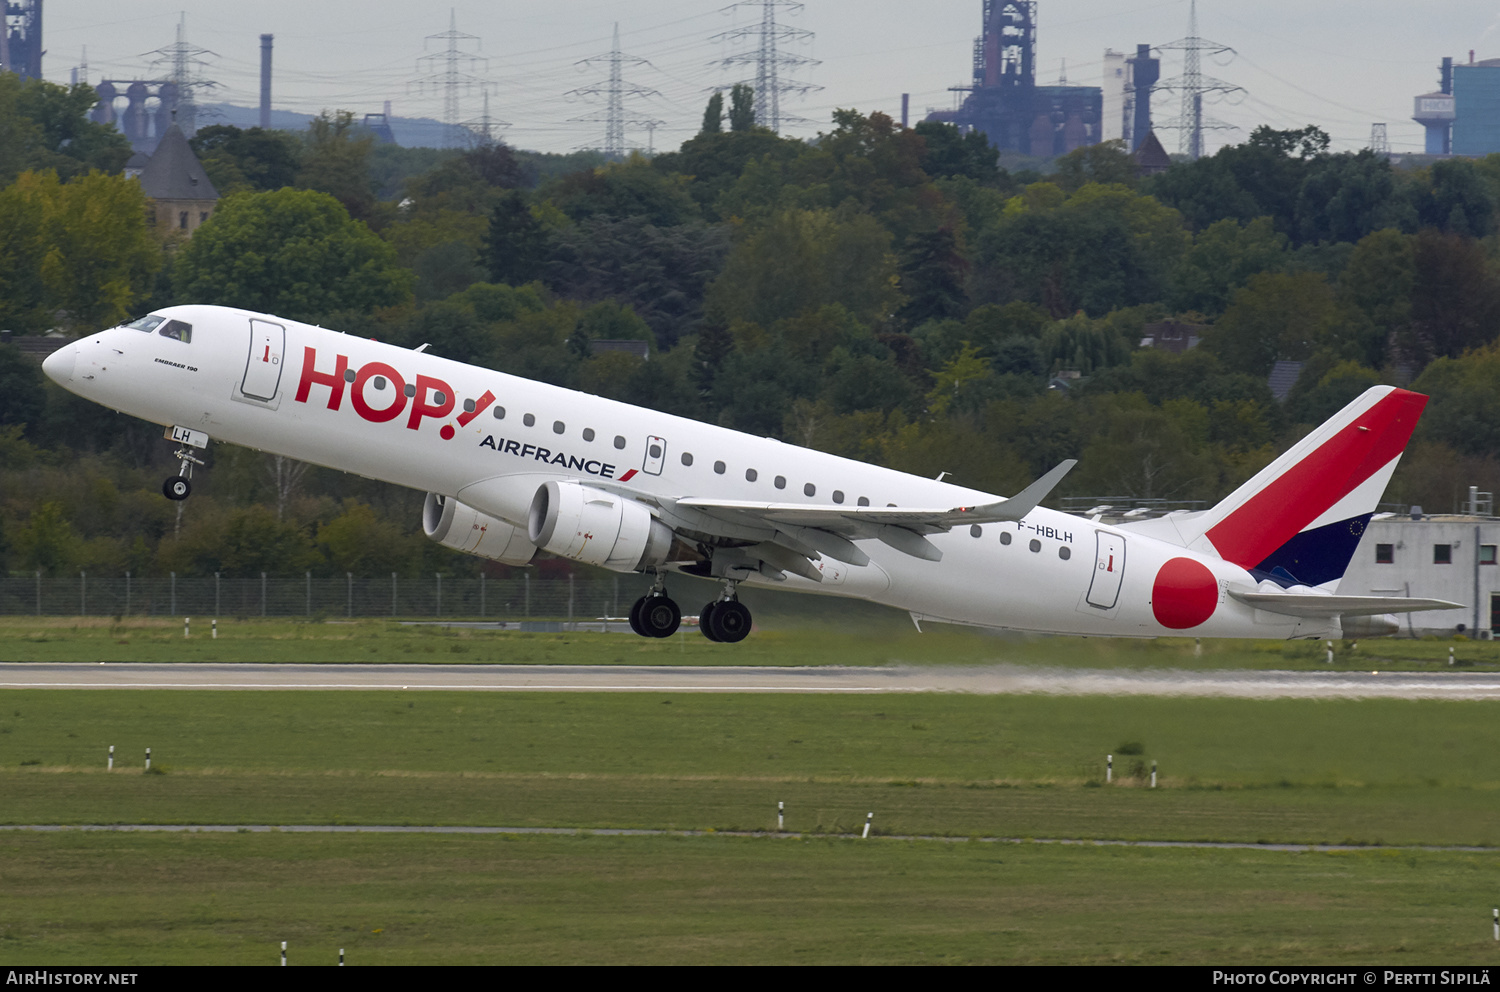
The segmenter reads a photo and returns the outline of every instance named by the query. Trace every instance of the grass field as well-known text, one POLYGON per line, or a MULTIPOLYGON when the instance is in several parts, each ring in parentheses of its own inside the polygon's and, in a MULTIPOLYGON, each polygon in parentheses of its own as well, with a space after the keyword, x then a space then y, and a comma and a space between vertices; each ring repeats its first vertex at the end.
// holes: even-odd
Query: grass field
POLYGON ((1248 850, 1166 850, 828 839, 500 836, 4 834, 0 836, 0 963, 275 964, 286 939, 292 964, 333 964, 342 946, 351 966, 389 964, 810 964, 1019 963, 1282 964, 1312 963, 1487 964, 1497 960, 1486 908, 1495 894, 1493 856, 1434 852, 1285 853, 1248 850))
MULTIPOLYGON (((429 824, 770 831, 779 801, 800 838, 242 834, 0 833, 0 963, 276 963, 280 940, 290 941, 293 963, 331 963, 343 945, 351 963, 1497 963, 1488 917, 1500 884, 1500 755, 1495 704, 1397 700, 1329 701, 891 694, 884 696, 23 690, 0 695, 0 823, 429 824), (967 841, 978 836, 1405 845, 1482 845, 1478 853, 1390 849, 1327 853, 1244 850, 1094 848, 967 841), (872 810, 876 837, 867 843, 828 835, 856 832, 872 810), (1115 753, 1115 783, 1103 785, 1104 754, 1115 753), (1145 783, 1152 760, 1160 762, 1160 789, 1145 783), (890 835, 942 835, 956 840, 904 841, 890 835), (107 745, 116 745, 117 771, 104 772, 107 745), (139 767, 149 745, 155 770, 139 767)), ((961 631, 869 637, 770 631, 727 651, 694 635, 664 645, 621 635, 496 635, 366 624, 249 623, 185 645, 172 625, 9 621, 0 624, 0 658, 91 661, 116 648, 140 652, 128 660, 306 661, 317 660, 933 664, 988 661, 1081 667, 1319 667, 1311 645, 1206 644, 1200 660, 1189 643, 997 639, 961 631)), ((1376 650, 1411 654, 1381 668, 1446 666, 1447 642, 1364 643, 1341 667, 1369 667, 1376 650)), ((1491 644, 1458 644, 1489 665, 1491 644)))
POLYGON ((893 833, 1376 844, 1500 844, 1500 749, 1494 748, 1495 706, 1489 703, 930 695, 863 697, 763 695, 25 691, 7 692, 0 715, 0 821, 11 823, 362 823, 767 829, 778 801, 789 804, 792 830, 853 831, 874 810, 877 830, 893 833), (1115 753, 1117 782, 1103 788, 1105 753, 1115 753), (1153 759, 1161 763, 1161 788, 1149 790, 1145 777, 1153 759), (109 744, 116 745, 119 771, 103 771, 109 744), (153 748, 154 774, 140 773, 147 746, 153 748))
MULTIPOLYGON (((1245 641, 1170 639, 1143 640, 1005 636, 934 624, 920 634, 908 624, 877 623, 861 628, 801 626, 759 630, 739 645, 713 644, 692 629, 664 641, 643 639, 625 632, 552 634, 404 625, 386 620, 330 621, 220 620, 218 639, 210 639, 207 620, 195 620, 192 638, 183 638, 181 620, 134 618, 118 622, 108 618, 0 617, 0 661, 40 662, 355 663, 701 665, 968 665, 1000 663, 1078 668, 1143 668, 1328 670, 1323 642, 1245 641)), ((1334 669, 1447 670, 1450 646, 1460 668, 1485 671, 1500 669, 1500 642, 1384 639, 1337 643, 1334 669)))

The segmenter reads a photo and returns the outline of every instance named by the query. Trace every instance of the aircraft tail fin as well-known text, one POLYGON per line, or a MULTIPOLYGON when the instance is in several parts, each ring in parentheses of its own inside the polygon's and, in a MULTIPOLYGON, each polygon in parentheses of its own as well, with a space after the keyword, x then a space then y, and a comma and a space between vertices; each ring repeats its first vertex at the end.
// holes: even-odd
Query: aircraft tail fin
POLYGON ((1175 522, 1186 547, 1222 557, 1282 586, 1333 587, 1342 578, 1429 398, 1390 386, 1371 388, 1209 511, 1175 522))

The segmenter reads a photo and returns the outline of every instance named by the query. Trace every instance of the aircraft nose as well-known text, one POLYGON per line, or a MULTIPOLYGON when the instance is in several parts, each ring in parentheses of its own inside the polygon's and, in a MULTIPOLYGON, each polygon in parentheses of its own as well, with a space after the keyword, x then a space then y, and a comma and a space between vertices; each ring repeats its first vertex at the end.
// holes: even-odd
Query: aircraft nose
POLYGON ((77 357, 77 347, 73 344, 69 344, 55 351, 43 361, 42 367, 45 374, 54 381, 60 384, 65 384, 72 378, 77 357))

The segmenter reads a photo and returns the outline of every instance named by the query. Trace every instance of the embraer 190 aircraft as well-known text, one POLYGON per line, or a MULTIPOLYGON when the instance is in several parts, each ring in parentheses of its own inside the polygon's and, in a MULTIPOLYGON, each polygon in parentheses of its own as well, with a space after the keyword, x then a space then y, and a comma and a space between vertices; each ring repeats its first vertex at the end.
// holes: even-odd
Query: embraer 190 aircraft
POLYGON ((1337 586, 1415 427, 1427 397, 1391 387, 1372 388, 1211 510, 1113 526, 1038 506, 1075 463, 1066 461, 1010 500, 525 379, 277 317, 216 306, 178 306, 90 336, 49 356, 43 370, 57 383, 91 401, 160 424, 180 446, 181 471, 163 484, 168 499, 187 498, 196 451, 216 439, 428 492, 422 520, 426 534, 450 548, 518 566, 539 551, 651 579, 649 591, 630 609, 631 626, 642 636, 666 637, 677 631, 682 614, 665 587, 671 571, 721 580, 721 594, 700 610, 700 629, 711 641, 738 642, 751 631, 751 615, 736 593, 744 582, 873 601, 909 611, 914 620, 1091 636, 1318 637, 1395 633, 1394 612, 1455 607, 1441 601, 1336 595, 1337 586))

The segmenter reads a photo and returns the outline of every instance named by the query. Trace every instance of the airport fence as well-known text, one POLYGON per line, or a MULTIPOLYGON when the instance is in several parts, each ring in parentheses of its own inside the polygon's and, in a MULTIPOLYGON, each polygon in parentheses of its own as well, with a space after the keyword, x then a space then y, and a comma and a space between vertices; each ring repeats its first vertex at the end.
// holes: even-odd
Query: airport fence
POLYGON ((223 575, 146 577, 80 575, 60 578, 37 575, 0 577, 0 615, 136 617, 163 616, 236 617, 393 617, 406 618, 584 620, 607 616, 619 617, 645 590, 639 577, 582 576, 542 579, 524 573, 520 578, 459 577, 445 574, 323 577, 313 575, 232 577, 223 575))

